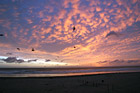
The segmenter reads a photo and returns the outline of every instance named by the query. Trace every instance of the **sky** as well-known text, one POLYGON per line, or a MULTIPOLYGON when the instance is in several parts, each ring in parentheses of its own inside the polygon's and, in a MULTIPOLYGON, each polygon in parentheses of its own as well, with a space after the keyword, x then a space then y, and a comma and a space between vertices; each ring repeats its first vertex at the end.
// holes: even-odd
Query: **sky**
POLYGON ((106 66, 129 66, 140 65, 140 0, 0 0, 0 55, 0 68, 5 67, 58 67, 81 66, 91 66, 95 67, 106 66), (72 28, 75 27, 75 30, 72 28), (31 50, 34 49, 34 51, 31 50))

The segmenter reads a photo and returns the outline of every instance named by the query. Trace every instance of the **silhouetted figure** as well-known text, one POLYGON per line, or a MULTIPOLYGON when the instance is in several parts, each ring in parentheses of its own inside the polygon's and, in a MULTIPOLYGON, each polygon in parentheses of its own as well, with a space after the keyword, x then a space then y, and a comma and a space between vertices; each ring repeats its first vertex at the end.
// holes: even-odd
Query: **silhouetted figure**
POLYGON ((20 51, 20 48, 18 48, 16 49, 20 51))
POLYGON ((4 36, 4 34, 0 34, 0 36, 4 36))
POLYGON ((33 47, 32 50, 33 51, 35 51, 33 47))
POLYGON ((76 29, 74 25, 73 30, 74 31, 76 29))

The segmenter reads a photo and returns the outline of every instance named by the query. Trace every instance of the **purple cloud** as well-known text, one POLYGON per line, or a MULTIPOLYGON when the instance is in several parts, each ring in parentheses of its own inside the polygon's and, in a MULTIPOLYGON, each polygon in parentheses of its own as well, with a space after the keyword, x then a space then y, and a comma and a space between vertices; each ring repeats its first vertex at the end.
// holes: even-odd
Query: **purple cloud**
POLYGON ((102 64, 107 63, 111 64, 120 63, 136 63, 140 62, 140 60, 120 60, 116 59, 118 60, 106 61, 100 61, 96 63, 102 64))
POLYGON ((0 59, 6 62, 7 63, 21 63, 26 62, 22 59, 18 59, 15 57, 9 57, 5 59, 0 59))
POLYGON ((47 62, 52 61, 50 59, 46 59, 45 62, 47 62))
POLYGON ((37 61, 37 59, 32 59, 34 60, 28 60, 27 62, 37 61))
POLYGON ((111 35, 118 37, 120 34, 113 31, 109 32, 106 36, 106 37, 113 36, 111 35))

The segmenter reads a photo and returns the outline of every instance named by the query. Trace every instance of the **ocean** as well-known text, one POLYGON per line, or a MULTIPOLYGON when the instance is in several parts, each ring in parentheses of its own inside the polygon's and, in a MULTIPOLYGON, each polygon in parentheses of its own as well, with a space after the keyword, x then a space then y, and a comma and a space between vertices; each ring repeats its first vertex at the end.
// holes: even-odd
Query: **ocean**
POLYGON ((86 68, 88 67, 84 68, 0 68, 0 77, 52 77, 67 76, 73 76, 84 75, 99 74, 114 73, 132 72, 140 72, 140 66, 133 66, 129 67, 90 67, 86 68))

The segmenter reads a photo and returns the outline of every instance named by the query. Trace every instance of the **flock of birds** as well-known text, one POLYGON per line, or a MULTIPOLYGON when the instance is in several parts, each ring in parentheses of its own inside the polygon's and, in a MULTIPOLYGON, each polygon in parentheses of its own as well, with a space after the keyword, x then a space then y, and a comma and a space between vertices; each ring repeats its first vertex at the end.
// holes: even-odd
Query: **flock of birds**
MULTIPOLYGON (((47 62, 52 61, 50 59, 46 59, 45 62, 47 62)), ((76 29, 74 25, 73 27, 73 31, 77 30, 76 29)), ((19 51, 22 49, 20 48, 15 48, 19 51)), ((35 51, 34 47, 33 49, 32 47, 31 51, 35 51)), ((12 55, 12 53, 7 53, 8 55, 12 55)), ((0 36, 4 36, 4 34, 0 34, 0 36)), ((76 48, 76 46, 72 47, 75 48, 76 48)), ((62 63, 64 60, 61 60, 62 63)), ((56 57, 59 58, 59 56, 56 57)), ((56 58, 56 60, 57 60, 57 59, 56 58)))
MULTIPOLYGON (((74 25, 73 27, 73 31, 77 30, 76 29, 74 25)), ((19 51, 22 49, 18 48, 16 49, 19 51)), ((0 36, 4 36, 4 34, 0 34, 0 36)), ((32 47, 32 51, 35 51, 34 47, 33 49, 32 47)), ((74 48, 76 48, 75 45, 74 48)))
MULTIPOLYGON (((105 36, 107 37, 113 35, 117 37, 121 34, 119 34, 113 31, 112 31, 105 36)), ((45 62, 47 62, 52 61, 50 59, 46 59, 45 62)), ((0 34, 0 37, 6 36, 4 34, 0 34)), ((15 48, 19 51, 21 51, 21 48, 17 47, 19 48, 15 48)), ((74 25, 73 27, 73 31, 77 30, 76 29, 74 25)), ((56 56, 58 57, 54 60, 57 60, 58 62, 59 56, 56 56)), ((31 51, 35 51, 34 47, 33 49, 32 47, 31 51)), ((12 55, 12 53, 7 53, 7 55, 12 55)), ((65 60, 60 60, 60 62, 63 62, 65 60)), ((74 50, 76 47, 77 46, 73 46, 74 50)), ((78 61, 79 63, 79 60, 78 61)))
MULTIPOLYGON (((18 48, 16 49, 19 51, 22 49, 18 48)), ((4 36, 4 34, 0 34, 0 36, 4 36)), ((32 51, 35 51, 34 47, 33 49, 32 47, 32 51)))
MULTIPOLYGON (((19 51, 22 49, 18 48, 16 49, 19 51)), ((33 49, 32 47, 32 51, 35 51, 34 47, 33 49)))

